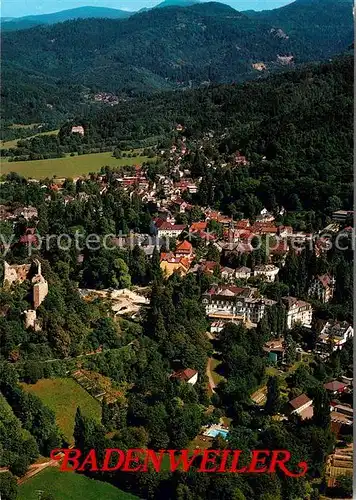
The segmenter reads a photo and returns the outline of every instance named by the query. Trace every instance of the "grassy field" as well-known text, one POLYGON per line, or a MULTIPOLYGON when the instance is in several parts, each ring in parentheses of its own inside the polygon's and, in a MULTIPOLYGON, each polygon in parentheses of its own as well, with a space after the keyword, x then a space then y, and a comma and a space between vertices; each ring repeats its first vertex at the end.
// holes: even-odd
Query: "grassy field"
POLYGON ((91 479, 79 474, 68 472, 62 472, 55 468, 50 467, 19 486, 19 492, 17 500, 37 500, 41 497, 39 492, 52 493, 54 500, 115 500, 134 500, 138 498, 115 487, 107 483, 91 479))
POLYGON ((16 172, 21 175, 28 178, 35 178, 39 179, 53 176, 60 177, 76 177, 93 172, 97 172, 104 166, 118 167, 126 165, 132 165, 141 164, 149 159, 148 157, 140 156, 136 156, 132 158, 125 158, 117 159, 113 157, 111 152, 106 152, 102 153, 96 153, 78 156, 41 160, 13 162, 1 161, 1 174, 6 174, 10 172, 16 172))
MULTIPOLYGON (((17 142, 22 139, 14 139, 15 140, 5 141, 0 141, 0 150, 3 149, 8 149, 13 148, 17 146, 17 142)), ((27 140, 37 136, 46 135, 54 135, 58 134, 59 130, 58 129, 56 130, 38 133, 28 137, 22 138, 25 140, 27 140)), ((27 128, 29 127, 17 125, 17 126, 13 125, 12 128, 27 128)))
POLYGON ((221 363, 221 361, 215 358, 211 358, 211 369, 212 377, 215 383, 218 384, 222 381, 225 380, 223 376, 218 373, 218 368, 221 363))
POLYGON ((33 385, 21 384, 25 390, 38 396, 43 402, 47 406, 55 412, 57 424, 63 433, 68 442, 73 443, 73 434, 75 414, 79 405, 84 415, 95 418, 98 421, 100 421, 101 415, 101 408, 99 402, 91 396, 76 382, 69 378, 59 379, 42 379, 33 385))

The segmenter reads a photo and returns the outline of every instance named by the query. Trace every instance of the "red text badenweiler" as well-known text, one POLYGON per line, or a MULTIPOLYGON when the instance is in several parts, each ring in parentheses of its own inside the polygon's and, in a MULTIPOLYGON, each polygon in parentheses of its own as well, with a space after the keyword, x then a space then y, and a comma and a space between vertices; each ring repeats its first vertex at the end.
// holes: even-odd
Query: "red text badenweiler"
POLYGON ((125 472, 147 472, 152 469, 158 472, 162 469, 162 462, 165 455, 169 458, 169 471, 182 470, 187 472, 192 466, 196 472, 213 473, 275 473, 279 470, 290 477, 300 477, 305 475, 308 469, 306 462, 299 462, 297 465, 298 471, 288 469, 288 463, 291 458, 291 453, 286 450, 253 450, 248 464, 241 465, 242 450, 203 450, 197 449, 193 451, 185 449, 181 450, 170 449, 157 451, 146 449, 130 449, 125 451, 113 448, 104 450, 104 456, 100 455, 100 461, 97 456, 96 450, 92 449, 87 454, 83 454, 80 449, 56 449, 51 451, 51 458, 60 462, 60 470, 65 471, 102 471, 113 472, 119 470, 125 472))

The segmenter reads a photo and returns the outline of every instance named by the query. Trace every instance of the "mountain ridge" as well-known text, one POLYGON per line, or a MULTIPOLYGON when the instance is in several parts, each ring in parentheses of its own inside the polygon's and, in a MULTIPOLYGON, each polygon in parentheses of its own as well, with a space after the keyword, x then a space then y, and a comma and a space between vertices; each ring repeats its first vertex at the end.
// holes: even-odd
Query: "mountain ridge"
POLYGON ((27 29, 40 25, 51 25, 59 22, 63 22, 76 19, 97 18, 120 19, 124 19, 129 17, 135 13, 118 9, 104 7, 90 6, 84 6, 46 14, 44 14, 23 16, 18 18, 9 18, 7 21, 6 18, 0 18, 2 31, 13 31, 27 29))
MULTIPOLYGON (((224 4, 216 2, 199 3, 192 6, 151 9, 124 19, 82 19, 51 25, 44 25, 26 30, 3 33, 3 108, 5 119, 35 119, 32 109, 37 111, 39 121, 73 107, 72 96, 65 97, 67 86, 83 87, 82 96, 99 92, 113 92, 118 98, 170 89, 181 89, 214 83, 229 83, 264 77, 271 72, 307 62, 324 60, 346 51, 353 39, 353 16, 348 4, 330 0, 332 7, 325 10, 317 0, 310 6, 306 7, 295 2, 288 7, 293 10, 293 16, 280 9, 267 19, 264 13, 257 16, 239 12, 224 4), (21 91, 26 98, 22 107, 18 103, 18 95, 21 91)), ((79 103, 88 101, 79 98, 75 96, 79 103)))

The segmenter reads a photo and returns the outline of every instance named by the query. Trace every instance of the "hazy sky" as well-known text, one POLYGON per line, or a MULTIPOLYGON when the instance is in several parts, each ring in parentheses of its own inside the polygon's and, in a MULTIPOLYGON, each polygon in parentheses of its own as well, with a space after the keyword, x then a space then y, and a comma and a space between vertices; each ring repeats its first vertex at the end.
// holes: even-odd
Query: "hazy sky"
MULTIPOLYGON (((1 4, 1 17, 19 17, 27 15, 36 14, 50 13, 82 6, 101 6, 134 11, 144 7, 151 7, 158 4, 162 0, 0 0, 1 4)), ((290 0, 227 0, 223 2, 239 10, 246 10, 250 9, 259 10, 275 8, 292 2, 290 0)))

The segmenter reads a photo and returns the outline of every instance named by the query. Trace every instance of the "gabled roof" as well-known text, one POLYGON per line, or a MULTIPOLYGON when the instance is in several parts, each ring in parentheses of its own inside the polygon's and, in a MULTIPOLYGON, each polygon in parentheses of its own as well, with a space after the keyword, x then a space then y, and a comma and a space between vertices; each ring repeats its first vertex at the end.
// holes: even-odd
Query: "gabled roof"
POLYGON ((251 273, 251 269, 245 266, 242 266, 236 269, 236 273, 244 273, 249 274, 251 273))
POLYGON ((300 408, 306 404, 312 401, 306 394, 303 394, 299 396, 290 401, 289 404, 296 410, 300 408))
POLYGON ((182 231, 184 230, 186 226, 184 225, 177 225, 169 223, 164 221, 160 226, 159 229, 162 230, 177 230, 182 231))
POLYGON ((330 287, 332 283, 332 279, 330 275, 326 274, 320 276, 318 276, 317 279, 322 285, 325 288, 330 287))
POLYGON ((186 251, 188 252, 192 251, 192 245, 189 241, 185 240, 184 239, 176 248, 176 252, 186 251))
POLYGON ((328 383, 324 384, 324 388, 333 392, 335 391, 339 391, 344 389, 348 386, 345 383, 335 380, 328 383))
POLYGON ((207 222, 193 222, 190 227, 190 231, 203 231, 205 230, 207 226, 207 222))
POLYGON ((186 368, 186 369, 179 370, 175 372, 171 375, 172 378, 176 378, 176 379, 184 381, 188 381, 195 376, 198 372, 195 370, 190 368, 186 368))

